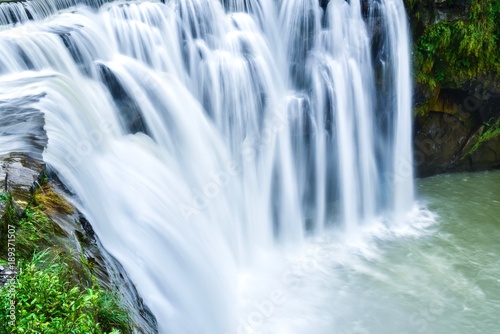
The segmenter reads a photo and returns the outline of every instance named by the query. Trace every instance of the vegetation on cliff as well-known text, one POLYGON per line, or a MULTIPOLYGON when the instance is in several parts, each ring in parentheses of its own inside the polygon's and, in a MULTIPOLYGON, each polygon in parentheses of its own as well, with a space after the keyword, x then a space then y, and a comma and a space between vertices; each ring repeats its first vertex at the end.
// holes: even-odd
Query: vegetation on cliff
POLYGON ((500 0, 404 0, 409 15, 413 38, 413 74, 416 85, 416 90, 414 100, 417 119, 415 146, 418 153, 426 157, 420 163, 430 166, 441 160, 439 171, 466 170, 473 170, 498 167, 500 163, 500 81, 500 0), (449 152, 450 161, 442 161, 443 152, 449 152), (436 136, 436 122, 447 127, 438 129, 436 136), (444 133, 449 140, 440 140, 444 133), (452 118, 445 118, 445 114, 452 115, 452 118), (438 119, 450 121, 439 122, 438 119))
MULTIPOLYGON (((414 52, 415 72, 416 81, 433 91, 444 86, 449 86, 459 87, 467 81, 476 79, 481 76, 492 74, 500 74, 500 0, 472 0, 468 6, 468 17, 451 20, 444 20, 424 25, 423 31, 416 36, 414 52)), ((429 0, 407 0, 406 4, 414 21, 422 20, 422 5, 427 4, 429 0)), ((448 6, 459 6, 457 0, 446 0, 448 6)))
POLYGON ((73 281, 78 275, 67 260, 53 257, 53 253, 47 250, 40 253, 35 253, 30 261, 20 260, 17 280, 0 289, 0 333, 40 333, 49 334, 70 333, 87 334, 128 332, 128 318, 126 313, 118 307, 116 296, 102 289, 94 279, 91 284, 86 284, 82 287, 81 281, 73 281), (15 308, 16 320, 12 326, 9 312, 11 298, 10 291, 15 291, 15 308))
MULTIPOLYGON (((119 299, 115 292, 102 288, 93 274, 92 265, 76 250, 68 246, 64 231, 51 219, 52 215, 71 215, 73 211, 72 207, 54 192, 50 186, 44 183, 32 194, 31 201, 25 210, 19 210, 10 194, 6 192, 0 193, 0 199, 6 208, 3 215, 2 228, 9 224, 9 242, 1 240, 2 248, 9 251, 1 253, 0 265, 9 266, 15 258, 16 279, 0 287, 0 333, 73 333, 77 334, 120 333, 130 333, 131 329, 129 315, 120 306, 119 299), (10 258, 3 258, 5 254, 9 254, 10 258)), ((3 233, 2 240, 7 236, 3 233)))

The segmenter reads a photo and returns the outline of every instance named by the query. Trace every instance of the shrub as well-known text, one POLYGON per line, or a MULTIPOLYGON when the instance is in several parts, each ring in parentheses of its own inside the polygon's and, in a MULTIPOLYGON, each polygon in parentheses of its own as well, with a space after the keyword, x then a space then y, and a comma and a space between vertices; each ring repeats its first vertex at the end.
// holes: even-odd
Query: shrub
POLYGON ((103 290, 93 278, 91 286, 86 288, 76 285, 72 280, 74 273, 72 268, 63 260, 59 258, 51 259, 49 252, 45 251, 40 253, 36 253, 30 261, 20 261, 17 279, 14 283, 15 314, 16 318, 15 325, 11 327, 9 315, 12 287, 8 285, 0 289, 0 333, 58 334, 62 333, 85 334, 110 333, 126 333, 130 331, 128 314, 119 307, 116 296, 103 290))
POLYGON ((500 32, 500 0, 472 0, 468 20, 443 21, 427 26, 422 35, 417 39, 415 47, 415 66, 417 82, 427 86, 434 91, 445 85, 454 87, 458 87, 468 80, 473 80, 482 75, 490 73, 500 74, 500 48, 499 44, 500 32))

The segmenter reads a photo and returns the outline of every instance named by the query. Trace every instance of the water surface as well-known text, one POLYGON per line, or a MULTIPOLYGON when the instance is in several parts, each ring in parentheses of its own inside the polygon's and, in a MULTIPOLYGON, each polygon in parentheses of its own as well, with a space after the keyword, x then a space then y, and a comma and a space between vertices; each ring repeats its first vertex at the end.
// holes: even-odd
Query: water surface
POLYGON ((253 320, 259 319, 254 312, 253 318, 245 314, 247 324, 256 324, 256 333, 367 333, 371 334, 456 333, 500 333, 500 172, 491 172, 435 176, 416 182, 421 204, 412 213, 412 226, 387 227, 382 221, 367 225, 361 239, 348 242, 338 232, 330 232, 329 237, 311 243, 302 254, 280 269, 284 278, 272 285, 276 291, 283 291, 285 297, 268 318, 264 316, 261 324, 253 320))

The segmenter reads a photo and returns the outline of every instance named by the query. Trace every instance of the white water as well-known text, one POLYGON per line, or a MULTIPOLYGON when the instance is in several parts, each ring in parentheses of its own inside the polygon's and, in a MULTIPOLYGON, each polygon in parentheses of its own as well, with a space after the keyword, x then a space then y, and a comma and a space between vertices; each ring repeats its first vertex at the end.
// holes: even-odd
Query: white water
MULTIPOLYGON (((368 18, 363 17, 360 0, 331 0, 324 12, 316 0, 285 0, 278 6, 275 1, 215 0, 173 0, 165 2, 132 2, 104 4, 98 11, 79 6, 64 10, 73 3, 36 2, 0 6, 0 20, 4 25, 0 35, 0 102, 43 112, 48 143, 42 155, 72 192, 108 252, 121 263, 157 319, 161 333, 228 333, 260 331, 247 321, 247 297, 264 289, 262 281, 251 283, 255 277, 279 278, 286 254, 298 254, 309 247, 308 236, 323 236, 325 228, 342 230, 342 240, 358 240, 364 227, 383 220, 387 226, 404 225, 414 202, 411 163, 411 105, 408 36, 402 0, 369 1, 368 18), (380 45, 372 47, 372 30, 383 31, 380 45)), ((1 151, 36 151, 33 143, 9 128, 0 126, 1 151)), ((280 318, 284 322, 297 316, 291 312, 280 318)), ((293 333, 307 333, 297 327, 293 333)), ((292 333, 290 327, 281 333, 292 333)))

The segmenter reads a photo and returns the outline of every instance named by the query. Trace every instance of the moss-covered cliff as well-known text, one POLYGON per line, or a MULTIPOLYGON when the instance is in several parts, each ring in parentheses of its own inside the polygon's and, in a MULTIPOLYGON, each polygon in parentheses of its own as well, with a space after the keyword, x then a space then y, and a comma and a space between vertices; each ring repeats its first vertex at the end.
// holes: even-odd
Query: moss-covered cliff
POLYGON ((415 144, 415 160, 418 174, 423 176, 450 171, 466 171, 500 167, 500 0, 404 0, 410 18, 413 40, 413 72, 416 85, 414 98, 416 119, 415 144))

